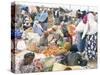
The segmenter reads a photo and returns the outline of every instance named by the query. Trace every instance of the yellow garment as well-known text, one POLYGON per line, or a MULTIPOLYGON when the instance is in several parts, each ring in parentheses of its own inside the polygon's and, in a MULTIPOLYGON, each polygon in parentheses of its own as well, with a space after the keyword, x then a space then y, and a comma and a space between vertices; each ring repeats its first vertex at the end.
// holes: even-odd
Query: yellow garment
POLYGON ((74 36, 76 34, 75 31, 76 26, 73 24, 71 24, 67 26, 68 33, 72 36, 74 36))

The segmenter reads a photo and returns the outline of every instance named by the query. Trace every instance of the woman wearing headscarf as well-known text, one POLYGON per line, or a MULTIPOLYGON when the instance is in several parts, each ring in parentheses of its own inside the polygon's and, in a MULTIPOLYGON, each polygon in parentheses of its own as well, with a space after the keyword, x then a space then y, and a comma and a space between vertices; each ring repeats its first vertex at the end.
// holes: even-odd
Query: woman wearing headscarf
POLYGON ((98 29, 97 22, 95 20, 94 15, 92 13, 88 13, 87 18, 87 22, 85 26, 84 27, 83 34, 82 35, 82 39, 86 38, 85 41, 86 41, 85 46, 85 54, 89 60, 93 60, 96 59, 97 45, 97 29, 98 31, 97 27, 98 29))
POLYGON ((82 16, 81 14, 81 19, 79 23, 76 27, 76 29, 75 29, 77 33, 76 37, 77 45, 79 52, 81 52, 81 54, 84 50, 85 44, 85 38, 81 39, 83 38, 81 38, 84 30, 84 27, 87 26, 87 12, 85 11, 84 10, 82 16))

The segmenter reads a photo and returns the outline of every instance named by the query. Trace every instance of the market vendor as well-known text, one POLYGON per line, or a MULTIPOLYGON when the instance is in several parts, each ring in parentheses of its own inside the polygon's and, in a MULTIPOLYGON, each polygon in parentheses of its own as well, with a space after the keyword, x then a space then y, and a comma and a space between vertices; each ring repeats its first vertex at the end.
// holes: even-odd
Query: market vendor
POLYGON ((52 39, 48 42, 57 44, 59 41, 59 44, 62 40, 63 42, 63 34, 61 30, 58 26, 53 26, 52 29, 52 35, 53 33, 52 39))
POLYGON ((67 27, 66 29, 66 25, 63 20, 60 24, 62 32, 63 32, 64 36, 65 37, 66 37, 67 27))
POLYGON ((66 22, 65 24, 64 21, 62 21, 60 25, 61 26, 61 30, 64 36, 63 40, 64 38, 64 41, 71 42, 72 42, 72 38, 68 31, 67 26, 66 22))
POLYGON ((24 59, 23 60, 19 62, 20 63, 16 65, 18 65, 18 67, 16 71, 18 73, 27 73, 34 72, 38 72, 43 70, 43 66, 39 59, 33 59, 35 58, 35 54, 30 52, 28 54, 27 52, 24 56, 24 59))

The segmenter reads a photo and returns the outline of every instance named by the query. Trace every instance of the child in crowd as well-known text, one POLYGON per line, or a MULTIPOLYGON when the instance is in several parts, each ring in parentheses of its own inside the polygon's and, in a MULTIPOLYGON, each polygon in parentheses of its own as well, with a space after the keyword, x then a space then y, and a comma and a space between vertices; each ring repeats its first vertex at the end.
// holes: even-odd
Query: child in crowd
POLYGON ((22 73, 26 73, 35 72, 35 67, 33 63, 33 58, 34 60, 35 54, 33 53, 28 53, 24 55, 24 58, 19 67, 20 72, 22 73))
POLYGON ((33 53, 26 53, 24 56, 24 58, 20 64, 19 67, 19 72, 24 73, 38 72, 44 71, 43 70, 43 66, 39 59, 33 59, 35 58, 35 54, 33 53))

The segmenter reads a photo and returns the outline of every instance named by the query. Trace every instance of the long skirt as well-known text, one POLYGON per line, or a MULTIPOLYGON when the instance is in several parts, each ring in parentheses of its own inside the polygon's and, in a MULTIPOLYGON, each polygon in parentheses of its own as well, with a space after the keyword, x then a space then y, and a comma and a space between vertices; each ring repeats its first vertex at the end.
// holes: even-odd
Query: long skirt
POLYGON ((88 60, 95 60, 97 57, 97 33, 96 33, 92 35, 87 35, 86 37, 85 50, 85 55, 87 56, 88 60))

